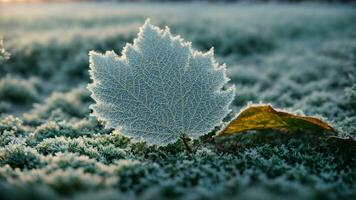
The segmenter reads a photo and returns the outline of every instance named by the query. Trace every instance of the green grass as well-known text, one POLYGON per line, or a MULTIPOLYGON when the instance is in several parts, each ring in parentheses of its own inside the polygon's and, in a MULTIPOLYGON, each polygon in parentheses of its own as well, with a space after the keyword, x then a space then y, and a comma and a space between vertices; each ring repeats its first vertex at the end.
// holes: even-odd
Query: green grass
POLYGON ((227 63, 229 77, 236 86, 237 95, 232 107, 234 114, 250 102, 270 103, 275 107, 321 117, 338 130, 338 136, 356 138, 356 8, 338 5, 331 6, 314 4, 288 5, 266 5, 158 4, 79 4, 61 4, 5 5, 0 8, 0 34, 4 36, 5 49, 11 54, 11 58, 0 65, 0 198, 6 199, 218 199, 356 199, 356 160, 354 150, 326 142, 321 133, 311 132, 289 135, 268 131, 255 133, 249 132, 236 137, 211 140, 211 134, 191 143, 195 151, 193 155, 188 155, 181 141, 166 147, 150 147, 142 143, 133 143, 118 132, 104 128, 103 124, 90 116, 89 106, 92 101, 85 86, 89 83, 88 72, 88 50, 104 51, 113 49, 119 54, 126 42, 131 42, 147 17, 151 18, 154 25, 170 27, 173 34, 179 34, 192 43, 195 48, 205 51, 214 46, 218 61, 227 63))

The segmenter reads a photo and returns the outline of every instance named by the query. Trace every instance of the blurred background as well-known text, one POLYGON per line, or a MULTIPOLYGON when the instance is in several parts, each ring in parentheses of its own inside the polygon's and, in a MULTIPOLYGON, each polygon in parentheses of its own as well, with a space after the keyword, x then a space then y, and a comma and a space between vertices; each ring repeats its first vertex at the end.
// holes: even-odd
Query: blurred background
POLYGON ((5 47, 11 55, 11 59, 1 64, 0 111, 21 114, 31 108, 32 103, 37 103, 56 91, 66 92, 74 88, 85 86, 88 82, 88 51, 93 50, 101 52, 112 49, 119 54, 126 42, 131 42, 138 32, 138 27, 142 25, 147 18, 151 18, 153 24, 162 27, 169 26, 173 34, 179 34, 187 40, 192 42, 194 48, 204 51, 214 47, 219 62, 227 64, 231 82, 236 84, 238 97, 236 98, 234 110, 238 110, 249 102, 268 102, 284 108, 301 109, 312 114, 316 113, 337 116, 337 109, 331 102, 343 95, 344 89, 352 86, 355 78, 355 61, 356 13, 354 4, 341 1, 330 3, 322 3, 314 1, 305 1, 301 3, 288 3, 284 1, 273 1, 252 3, 256 1, 229 2, 225 1, 133 1, 122 2, 118 1, 51 1, 32 3, 25 1, 21 3, 11 3, 15 0, 6 0, 7 3, 0 4, 0 33, 3 37, 5 47))

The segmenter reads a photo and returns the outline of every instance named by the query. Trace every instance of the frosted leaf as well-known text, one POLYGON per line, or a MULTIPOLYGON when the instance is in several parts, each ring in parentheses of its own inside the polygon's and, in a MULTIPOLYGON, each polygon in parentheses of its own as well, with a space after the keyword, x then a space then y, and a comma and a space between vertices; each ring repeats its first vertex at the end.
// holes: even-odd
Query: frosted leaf
POLYGON ((173 37, 168 28, 161 30, 147 22, 141 27, 138 36, 131 45, 127 43, 120 57, 112 51, 107 51, 104 55, 93 51, 90 52, 90 76, 93 81, 88 87, 96 103, 92 105, 93 115, 106 122, 107 127, 118 129, 125 135, 136 141, 143 140, 149 144, 164 145, 175 142, 183 133, 192 138, 196 138, 211 131, 217 126, 222 125, 222 119, 230 112, 229 107, 234 97, 234 86, 227 89, 223 88, 227 82, 225 65, 218 65, 214 58, 213 51, 203 53, 193 50, 190 43, 184 41, 179 37, 173 37))

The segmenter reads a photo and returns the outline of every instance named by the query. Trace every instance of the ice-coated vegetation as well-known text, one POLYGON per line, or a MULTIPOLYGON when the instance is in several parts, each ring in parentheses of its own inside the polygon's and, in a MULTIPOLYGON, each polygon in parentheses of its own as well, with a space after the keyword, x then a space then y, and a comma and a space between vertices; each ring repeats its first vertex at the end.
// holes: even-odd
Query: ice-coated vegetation
POLYGON ((308 115, 319 115, 332 124, 338 131, 340 136, 356 137, 356 13, 354 7, 317 5, 203 5, 166 4, 162 5, 60 4, 45 5, 41 4, 23 6, 19 4, 1 6, 0 33, 4 38, 7 52, 11 53, 11 58, 0 63, 0 197, 4 199, 155 199, 246 199, 356 199, 356 164, 354 151, 330 144, 314 132, 291 136, 268 131, 261 133, 252 132, 231 138, 213 140, 207 135, 191 142, 195 152, 189 156, 180 140, 165 147, 148 146, 144 143, 133 143, 117 131, 107 128, 90 115, 89 105, 94 103, 86 86, 90 82, 88 72, 90 50, 101 52, 114 49, 117 53, 136 36, 138 28, 148 16, 159 27, 169 26, 173 32, 192 42, 193 48, 206 52, 213 45, 218 63, 226 62, 228 75, 231 83, 236 85, 236 97, 233 103, 233 111, 237 112, 249 102, 262 102, 293 111, 301 110, 308 115))
POLYGON ((9 59, 9 55, 10 56, 8 52, 6 51, 4 47, 3 41, 0 37, 0 62, 4 60, 5 60, 9 59))

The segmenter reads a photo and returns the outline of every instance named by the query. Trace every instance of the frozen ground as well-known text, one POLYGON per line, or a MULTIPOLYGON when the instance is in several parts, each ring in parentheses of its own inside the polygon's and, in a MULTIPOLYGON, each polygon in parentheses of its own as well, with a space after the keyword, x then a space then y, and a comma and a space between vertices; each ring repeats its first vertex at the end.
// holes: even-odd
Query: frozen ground
POLYGON ((88 105, 92 103, 88 92, 85 88, 88 83, 88 50, 115 50, 118 54, 126 42, 131 42, 147 17, 151 17, 153 25, 169 26, 173 34, 180 34, 196 48, 204 51, 213 46, 220 63, 227 62, 229 76, 236 87, 237 96, 233 106, 234 113, 250 102, 270 103, 275 107, 322 117, 336 128, 341 136, 356 136, 356 8, 348 6, 307 4, 295 5, 274 5, 152 4, 66 4, 0 5, 0 34, 4 36, 5 46, 12 55, 10 60, 0 64, 0 196, 6 199, 161 199, 169 197, 173 199, 340 199, 356 199, 356 160, 354 151, 344 151, 340 147, 331 145, 319 137, 322 133, 300 133, 297 137, 271 132, 251 133, 215 143, 205 137, 193 143, 197 153, 189 157, 180 142, 164 148, 148 147, 144 144, 134 144, 116 132, 104 129, 102 125, 89 115, 88 105))

